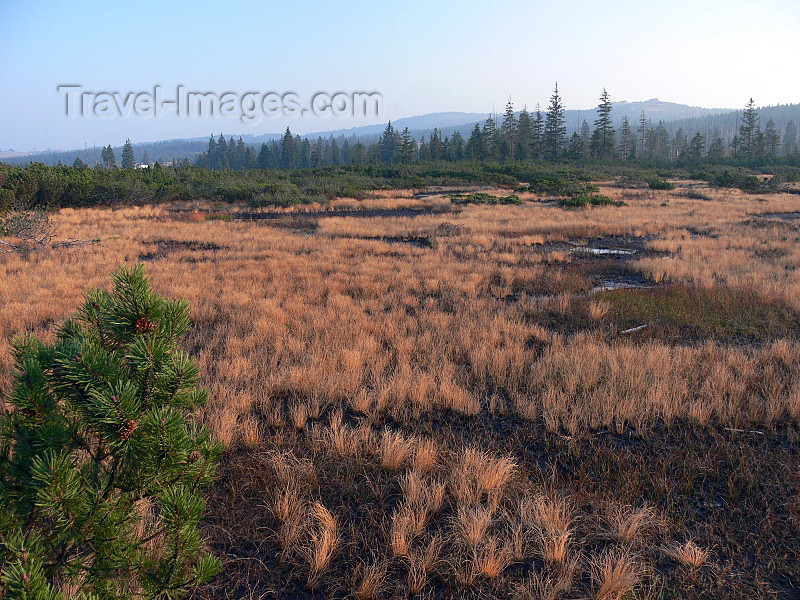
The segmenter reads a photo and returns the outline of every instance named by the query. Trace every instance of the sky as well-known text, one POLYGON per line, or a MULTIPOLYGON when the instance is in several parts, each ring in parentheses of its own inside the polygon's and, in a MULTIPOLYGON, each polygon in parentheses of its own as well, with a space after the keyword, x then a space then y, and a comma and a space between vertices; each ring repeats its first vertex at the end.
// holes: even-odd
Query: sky
POLYGON ((259 134, 281 132, 289 125, 294 133, 334 130, 434 112, 502 112, 510 96, 517 109, 547 104, 556 80, 566 108, 586 109, 595 106, 604 86, 614 101, 656 99, 712 108, 740 108, 752 97, 759 106, 800 102, 800 82, 796 62, 800 52, 800 0, 664 0, 541 0, 479 2, 471 0, 409 0, 403 3, 347 0, 336 2, 204 1, 64 2, 0 0, 0 57, 0 150, 71 149, 87 146, 204 136, 214 132, 259 134), (178 117, 171 113, 160 116, 66 116, 66 94, 58 92, 59 85, 79 85, 86 92, 137 93, 161 86, 167 98, 182 84, 187 91, 296 93, 304 106, 316 92, 378 92, 383 98, 382 115, 370 119, 339 116, 265 117, 250 125, 235 117, 178 117))

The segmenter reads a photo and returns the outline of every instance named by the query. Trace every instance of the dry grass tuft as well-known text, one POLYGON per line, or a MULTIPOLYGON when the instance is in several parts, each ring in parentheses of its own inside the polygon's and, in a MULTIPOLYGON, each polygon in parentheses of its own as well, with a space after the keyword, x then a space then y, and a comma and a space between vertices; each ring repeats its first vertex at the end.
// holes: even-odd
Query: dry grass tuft
POLYGON ((382 468, 393 471, 403 468, 406 464, 414 448, 414 442, 404 437, 401 433, 391 431, 386 429, 380 439, 378 449, 380 464, 382 468))
POLYGON ((452 472, 450 480, 452 490, 459 502, 467 504, 476 504, 487 498, 494 508, 498 506, 505 487, 515 474, 517 469, 516 461, 510 457, 494 457, 487 453, 473 448, 466 448, 463 452, 458 463, 452 472))
POLYGON ((279 524, 276 534, 278 543, 282 549, 282 554, 286 555, 296 547, 305 529, 305 521, 307 506, 301 495, 301 491, 297 485, 292 483, 286 483, 274 496, 271 508, 273 515, 279 524))
POLYGON ((435 479, 426 479, 416 471, 410 470, 400 478, 400 485, 404 496, 403 505, 430 516, 440 512, 446 495, 446 484, 442 481, 435 479))
POLYGON ((330 565, 340 539, 339 527, 336 517, 321 502, 315 501, 310 508, 310 516, 315 523, 312 527, 309 545, 302 551, 309 563, 310 569, 307 586, 312 589, 317 585, 322 575, 330 565))
POLYGON ((408 590, 413 594, 420 594, 428 581, 430 574, 438 568, 443 547, 443 542, 441 536, 434 536, 423 547, 412 552, 406 556, 408 563, 408 590))
POLYGON ((710 555, 709 551, 700 547, 691 540, 687 540, 684 544, 677 543, 677 542, 663 549, 664 553, 671 558, 682 565, 694 568, 704 566, 708 561, 710 555))
POLYGON ((238 427, 238 434, 240 442, 245 448, 252 449, 258 447, 261 441, 261 431, 257 420, 252 415, 248 415, 240 420, 238 427))
POLYGON ((492 520, 494 512, 490 507, 482 506, 466 506, 460 505, 456 514, 454 528, 460 540, 470 548, 475 548, 486 536, 492 524, 492 520))
POLYGON ((536 496, 532 499, 525 499, 520 508, 520 514, 522 519, 534 532, 538 541, 540 553, 545 563, 558 566, 566 564, 570 556, 570 547, 573 536, 573 528, 575 507, 573 502, 569 499, 552 494, 536 496))
POLYGON ((393 556, 404 557, 409 556, 412 542, 421 535, 427 524, 429 515, 425 507, 407 503, 403 503, 398 507, 393 516, 390 533, 390 540, 393 556))
POLYGON ((428 473, 437 465, 438 459, 438 449, 434 441, 429 439, 419 439, 416 444, 412 459, 412 466, 414 470, 422 474, 428 473))
POLYGON ((521 516, 526 522, 546 531, 554 533, 562 533, 570 530, 574 522, 575 506, 571 499, 551 493, 536 495, 531 499, 527 498, 523 500, 520 509, 521 516))
POLYGON ((290 408, 289 415, 292 425, 298 430, 302 430, 305 426, 309 418, 309 408, 307 404, 303 402, 299 402, 290 408))
POLYGON ((507 543, 503 542, 496 537, 491 536, 483 543, 478 546, 474 552, 474 556, 473 567, 477 576, 492 579, 496 578, 506 570, 513 560, 513 552, 507 543))
POLYGON ((355 590, 352 595, 358 600, 370 600, 382 596, 387 576, 387 566, 385 562, 381 561, 376 561, 369 564, 363 563, 357 571, 355 590))
POLYGON ((607 302, 599 300, 593 300, 589 302, 589 316, 594 321, 599 321, 606 317, 612 306, 607 302))
POLYGON ((340 458, 356 458, 370 453, 374 444, 373 434, 371 428, 367 426, 351 427, 340 422, 335 422, 332 426, 323 433, 323 439, 329 451, 336 456, 340 458))
POLYGON ((655 510, 649 506, 644 506, 637 508, 625 505, 610 505, 603 517, 604 530, 603 535, 618 542, 629 543, 636 542, 658 527, 658 519, 655 510))
POLYGON ((595 587, 594 600, 617 600, 622 598, 632 590, 639 582, 641 578, 641 567, 629 552, 618 550, 609 550, 591 560, 591 576, 595 587))
POLYGON ((577 563, 574 563, 575 570, 560 570, 559 572, 541 571, 533 573, 530 577, 525 579, 518 584, 514 591, 513 600, 558 600, 565 597, 572 589, 577 563))

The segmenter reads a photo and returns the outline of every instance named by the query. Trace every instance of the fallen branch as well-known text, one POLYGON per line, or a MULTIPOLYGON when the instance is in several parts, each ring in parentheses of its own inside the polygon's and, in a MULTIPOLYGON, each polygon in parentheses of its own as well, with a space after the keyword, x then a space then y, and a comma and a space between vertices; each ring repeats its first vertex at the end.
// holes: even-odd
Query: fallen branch
POLYGON ((764 435, 764 432, 760 431, 752 430, 747 430, 731 428, 725 427, 724 429, 728 431, 739 433, 748 433, 753 434, 764 435))
POLYGON ((645 329, 650 324, 645 324, 643 325, 627 329, 620 332, 620 334, 627 334, 639 331, 645 329))

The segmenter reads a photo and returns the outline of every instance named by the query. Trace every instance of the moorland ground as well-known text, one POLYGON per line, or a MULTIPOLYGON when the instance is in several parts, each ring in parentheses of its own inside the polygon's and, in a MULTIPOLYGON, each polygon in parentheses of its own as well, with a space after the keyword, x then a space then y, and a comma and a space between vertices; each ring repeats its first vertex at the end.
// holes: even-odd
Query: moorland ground
MULTIPOLYGON (((600 192, 626 205, 566 210, 550 199, 522 193, 520 205, 457 205, 444 196, 414 197, 411 191, 375 192, 371 198, 253 214, 234 206, 170 206, 111 209, 63 209, 51 215, 60 239, 99 239, 99 243, 0 255, 0 339, 31 330, 49 340, 89 287, 104 286, 117 264, 143 262, 157 292, 190 301, 193 325, 183 344, 197 358, 212 399, 200 417, 228 448, 210 494, 204 531, 226 568, 212 585, 193 591, 194 598, 371 597, 646 598, 796 598, 800 592, 800 269, 799 196, 709 189, 699 182, 680 182, 674 191, 618 187, 606 181, 600 192)), ((0 392, 9 391, 11 350, 0 347, 0 392)))

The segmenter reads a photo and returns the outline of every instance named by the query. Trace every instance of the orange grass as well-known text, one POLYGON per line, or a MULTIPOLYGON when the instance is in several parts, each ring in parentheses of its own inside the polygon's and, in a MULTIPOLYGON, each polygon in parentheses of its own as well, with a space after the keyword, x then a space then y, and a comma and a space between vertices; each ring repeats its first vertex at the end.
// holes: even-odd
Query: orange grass
MULTIPOLYGON (((681 419, 703 424, 767 428, 782 420, 800 421, 800 344, 797 339, 764 339, 761 344, 683 343, 619 334, 609 301, 590 295, 593 273, 567 245, 605 236, 648 237, 645 246, 654 252, 631 258, 625 268, 655 283, 668 282, 701 287, 725 285, 750 290, 754 298, 800 310, 800 231, 780 220, 753 218, 752 213, 792 211, 797 199, 784 194, 753 198, 735 191, 706 191, 713 201, 692 201, 676 191, 639 194, 604 186, 602 192, 629 205, 568 212, 539 202, 518 206, 471 206, 424 216, 359 218, 314 216, 319 225, 312 236, 260 222, 178 219, 164 208, 62 210, 52 216, 63 238, 100 239, 100 244, 0 256, 0 337, 32 332, 51 340, 60 322, 75 311, 88 287, 108 285, 108 275, 119 263, 135 263, 148 255, 147 272, 157 292, 189 300, 193 325, 183 344, 197 358, 212 399, 199 416, 232 452, 253 453, 266 444, 264 502, 251 509, 272 517, 258 533, 310 588, 323 587, 341 566, 357 598, 389 596, 387 579, 404 581, 402 594, 428 592, 432 580, 452 577, 468 586, 486 585, 512 571, 511 563, 535 560, 544 569, 525 573, 515 593, 518 598, 558 598, 578 587, 597 598, 620 598, 648 576, 644 566, 664 555, 691 567, 707 563, 708 553, 693 544, 647 546, 659 532, 654 510, 613 504, 589 518, 572 498, 532 483, 537 476, 516 458, 461 444, 450 435, 423 437, 405 426, 424 416, 445 415, 442 419, 513 417, 539 422, 559 436, 574 436, 602 428, 623 432, 631 425, 642 431, 681 419), (371 486, 384 511, 373 519, 386 533, 373 561, 358 566, 338 564, 353 527, 344 506, 323 504, 321 474, 334 470, 342 487, 371 486), (281 445, 308 439, 308 455, 301 458, 281 445), (205 244, 153 245, 158 239, 205 244), (421 248, 401 241, 425 238, 429 245, 421 248), (587 539, 612 549, 585 549, 587 539)), ((379 192, 366 201, 336 200, 335 207, 392 208, 441 204, 443 199, 421 200, 402 192, 379 192)), ((9 391, 11 352, 0 346, 0 391, 9 391)))
MULTIPOLYGON (((624 206, 566 213, 552 206, 466 207, 461 213, 393 218, 323 218, 317 235, 306 237, 262 223, 174 221, 163 208, 62 210, 53 216, 61 236, 84 239, 101 238, 101 244, 40 252, 27 259, 13 254, 0 255, 0 336, 4 339, 29 330, 50 338, 60 322, 74 311, 87 287, 106 285, 109 272, 120 262, 131 263, 154 248, 146 242, 161 239, 219 244, 219 251, 176 248, 146 265, 157 291, 189 300, 195 325, 185 342, 198 358, 213 399, 204 416, 221 441, 253 445, 262 433, 248 415, 266 406, 301 429, 329 403, 343 403, 376 418, 385 413, 399 419, 439 408, 474 416, 484 408, 500 410, 485 390, 503 390, 517 414, 570 430, 628 423, 640 426, 687 416, 704 423, 713 418, 733 426, 800 417, 800 349, 795 341, 783 341, 778 360, 792 372, 761 392, 748 383, 768 375, 774 348, 674 347, 655 340, 635 345, 608 342, 591 334, 571 338, 548 332, 542 350, 526 343, 536 331, 536 312, 552 310, 568 319, 576 299, 564 292, 545 305, 523 296, 515 303, 499 302, 506 293, 545 281, 553 274, 543 242, 582 239, 604 235, 655 235, 651 247, 671 252, 664 257, 634 259, 631 264, 656 280, 710 285, 716 282, 747 286, 765 298, 780 300, 800 309, 800 271, 786 268, 800 260, 799 232, 773 219, 769 228, 747 225, 750 213, 792 210, 791 196, 761 196, 756 207, 749 197, 730 190, 712 193, 716 202, 697 202, 674 195, 669 207, 660 207, 660 195, 624 206), (433 249, 356 238, 362 235, 425 235, 435 242, 433 249), (714 392, 695 374, 699 368, 714 380, 714 392), (458 228, 444 237, 436 233, 442 222, 458 228), (688 228, 712 231, 714 237, 691 235, 688 228)), ((608 319, 603 301, 594 301, 583 310, 599 323, 608 319)), ((7 345, 0 349, 0 374, 7 391, 10 353, 7 345)), ((608 188, 611 196, 625 191, 608 188)))

